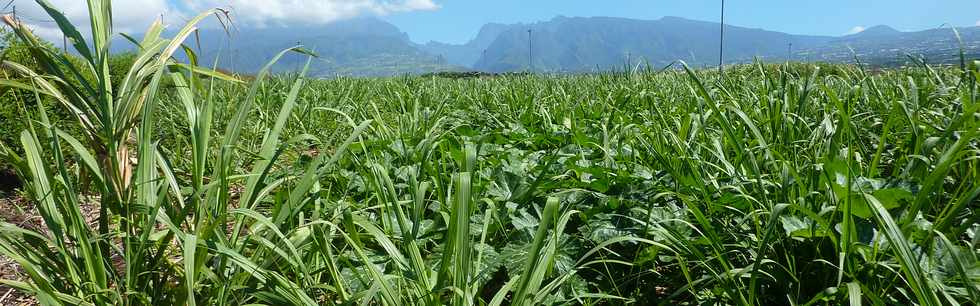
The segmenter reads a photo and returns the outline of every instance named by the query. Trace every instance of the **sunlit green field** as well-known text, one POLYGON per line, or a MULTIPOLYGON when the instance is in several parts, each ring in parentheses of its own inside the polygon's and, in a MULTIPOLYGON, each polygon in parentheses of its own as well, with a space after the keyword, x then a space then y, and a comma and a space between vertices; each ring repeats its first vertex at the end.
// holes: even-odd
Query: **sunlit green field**
POLYGON ((24 66, 5 60, 3 86, 20 92, 4 103, 19 105, 26 128, 0 148, 3 166, 12 168, 24 184, 19 192, 44 220, 40 231, 5 222, 0 228, 0 253, 20 265, 24 277, 2 283, 49 305, 538 305, 701 305, 934 305, 967 304, 980 300, 980 200, 980 120, 976 63, 948 68, 924 66, 871 72, 854 65, 756 64, 729 67, 723 76, 714 70, 667 69, 585 75, 521 75, 473 78, 410 77, 320 80, 262 73, 245 81, 172 59, 181 42, 148 35, 127 73, 113 76, 96 40, 89 55, 72 61, 21 33, 38 52, 24 66), (53 125, 53 113, 70 114, 53 125))

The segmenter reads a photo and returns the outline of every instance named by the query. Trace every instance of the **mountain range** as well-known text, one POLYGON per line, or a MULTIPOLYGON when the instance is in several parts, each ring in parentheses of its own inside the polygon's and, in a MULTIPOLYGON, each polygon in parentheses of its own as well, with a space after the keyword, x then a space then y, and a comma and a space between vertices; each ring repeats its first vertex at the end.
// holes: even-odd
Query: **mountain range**
MULTIPOLYGON (((660 67, 681 59, 694 66, 718 64, 719 23, 673 17, 648 20, 607 17, 558 17, 547 21, 525 24, 487 24, 468 42, 461 44, 430 42, 422 44, 412 42, 406 34, 390 23, 371 17, 350 19, 317 26, 236 29, 229 32, 219 29, 204 29, 195 41, 203 63, 218 62, 221 68, 243 73, 255 73, 279 50, 299 44, 319 55, 311 65, 311 75, 323 77, 338 76, 384 76, 432 72, 473 70, 491 72, 505 72, 533 70, 539 72, 585 72, 615 69, 643 64, 660 67)), ((808 61, 853 62, 855 58, 867 64, 889 66, 903 65, 910 55, 922 58, 931 63, 952 63, 957 61, 961 45, 971 59, 980 57, 980 27, 957 28, 959 40, 950 27, 905 33, 886 26, 871 27, 860 33, 842 36, 797 35, 761 29, 725 25, 725 63, 744 63, 759 59, 767 61, 808 61)), ((298 70, 306 60, 303 56, 290 55, 273 68, 279 72, 298 70)))
MULTIPOLYGON (((190 45, 196 49, 201 63, 207 65, 217 62, 220 68, 241 73, 255 73, 280 51, 290 47, 300 45, 318 55, 312 62, 309 74, 316 76, 379 76, 422 73, 434 71, 459 70, 464 68, 451 66, 439 55, 423 51, 410 41, 408 35, 389 23, 375 18, 356 18, 315 26, 293 26, 286 28, 273 27, 255 28, 206 28, 201 30, 198 35, 189 40, 190 45)), ((272 69, 276 72, 298 71, 303 68, 307 56, 291 52, 283 57, 272 69)))

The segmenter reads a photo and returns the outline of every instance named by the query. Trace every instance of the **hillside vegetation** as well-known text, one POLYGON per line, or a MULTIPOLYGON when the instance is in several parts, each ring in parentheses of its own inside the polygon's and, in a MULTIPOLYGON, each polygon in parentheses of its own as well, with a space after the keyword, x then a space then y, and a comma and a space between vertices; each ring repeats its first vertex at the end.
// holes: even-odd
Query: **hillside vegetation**
POLYGON ((167 38, 157 22, 147 32, 123 77, 114 77, 107 54, 111 26, 108 0, 88 0, 95 28, 91 39, 62 24, 81 56, 77 62, 38 40, 16 20, 4 18, 31 52, 29 67, 4 59, 4 89, 38 94, 15 95, 26 127, 0 147, 0 160, 12 167, 23 184, 21 193, 44 222, 38 228, 0 222, 0 252, 21 267, 23 278, 0 281, 46 305, 592 305, 863 305, 948 305, 980 300, 980 201, 980 122, 976 60, 945 68, 922 66, 870 72, 859 66, 757 63, 717 70, 674 70, 563 76, 491 75, 468 78, 414 77, 315 80, 307 77, 313 58, 305 48, 289 47, 271 57, 271 62, 248 82, 177 59, 196 57, 182 43, 201 19, 225 17, 221 11, 204 12, 167 38), (269 69, 288 52, 309 58, 296 74, 271 74, 269 69), (52 109, 69 110, 69 119, 53 124, 52 109))
MULTIPOLYGON (((199 55, 200 63, 239 73, 255 74, 280 50, 299 43, 320 55, 312 62, 309 74, 314 77, 419 75, 434 72, 471 70, 496 73, 529 71, 556 73, 599 72, 621 70, 626 66, 650 66, 661 68, 681 59, 693 67, 714 66, 719 62, 718 38, 720 27, 718 23, 672 17, 650 20, 607 17, 559 17, 546 21, 524 24, 485 24, 471 41, 461 44, 430 42, 421 45, 411 41, 408 35, 390 23, 370 17, 342 20, 320 25, 275 26, 259 28, 244 26, 225 30, 212 23, 204 26, 189 44, 199 55), (529 66, 529 50, 533 60, 533 67, 529 66), (532 31, 529 46, 528 29, 532 31)), ((747 64, 757 60, 770 63, 789 61, 843 63, 862 63, 878 67, 895 68, 914 65, 919 59, 934 65, 959 63, 959 50, 975 58, 980 56, 980 27, 941 28, 914 32, 901 32, 885 26, 872 27, 861 33, 839 37, 799 35, 726 24, 725 64, 747 64)), ((288 55, 271 68, 276 73, 301 70, 305 59, 301 56, 288 55)), ((118 36, 112 43, 113 51, 131 51, 136 49, 132 43, 118 36)))

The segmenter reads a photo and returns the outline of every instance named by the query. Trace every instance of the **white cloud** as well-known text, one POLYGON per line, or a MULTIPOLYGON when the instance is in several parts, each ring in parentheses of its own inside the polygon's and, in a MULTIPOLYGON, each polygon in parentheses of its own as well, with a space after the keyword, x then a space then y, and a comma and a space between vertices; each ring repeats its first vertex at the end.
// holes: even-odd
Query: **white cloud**
POLYGON ((844 34, 847 35, 856 34, 865 31, 866 28, 863 26, 856 26, 852 28, 847 32, 844 34))
POLYGON ((980 20, 979 20, 975 23, 975 27, 976 26, 980 27, 980 20))
POLYGON ((253 26, 285 25, 294 23, 313 24, 322 24, 344 19, 367 15, 385 15, 402 12, 431 10, 435 10, 440 7, 431 0, 266 0, 182 0, 186 7, 195 12, 217 7, 229 10, 233 22, 253 26))
MULTIPOLYGON (((323 24, 339 20, 363 16, 380 16, 404 12, 434 10, 439 9, 439 5, 430 0, 121 0, 112 2, 114 32, 137 33, 144 31, 153 21, 162 16, 165 23, 174 26, 179 26, 190 16, 194 16, 208 9, 219 8, 228 10, 234 24, 259 27, 275 25, 304 24, 323 24)), ((33 28, 36 34, 48 40, 60 42, 62 37, 59 29, 43 9, 33 0, 14 0, 18 17, 33 28)), ((63 12, 87 37, 89 32, 88 17, 88 9, 84 0, 48 0, 57 8, 63 12)))
MULTIPOLYGON (((166 21, 180 17, 180 12, 168 4, 167 0, 126 0, 124 1, 113 1, 112 5, 113 13, 113 30, 117 32, 130 33, 143 32, 154 20, 162 16, 166 21)), ((12 4, 16 6, 17 17, 32 27, 37 35, 48 40, 61 41, 61 32, 50 16, 33 0, 16 0, 12 4)), ((86 36, 90 33, 88 15, 88 8, 86 2, 81 0, 48 0, 52 5, 59 10, 86 36)))

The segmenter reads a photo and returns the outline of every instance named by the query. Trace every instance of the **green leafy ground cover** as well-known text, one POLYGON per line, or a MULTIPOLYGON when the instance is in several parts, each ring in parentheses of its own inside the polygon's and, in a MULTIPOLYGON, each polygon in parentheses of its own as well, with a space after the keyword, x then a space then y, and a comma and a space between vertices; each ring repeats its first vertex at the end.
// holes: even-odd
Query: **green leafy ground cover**
POLYGON ((811 305, 969 304, 980 299, 978 212, 980 146, 976 64, 940 69, 926 66, 869 73, 855 66, 773 65, 760 64, 732 67, 722 79, 715 71, 676 70, 568 76, 523 75, 451 79, 436 77, 314 80, 295 75, 260 74, 247 82, 172 59, 193 28, 184 28, 175 40, 156 36, 153 26, 124 78, 114 77, 104 53, 110 26, 108 1, 91 0, 95 32, 80 63, 61 64, 65 55, 35 42, 27 31, 18 32, 33 49, 38 72, 5 60, 5 87, 40 93, 15 99, 28 126, 0 154, 23 182, 22 192, 44 220, 40 230, 7 223, 0 226, 0 252, 20 265, 26 278, 2 283, 35 297, 40 304, 129 305, 353 304, 398 305, 666 304, 811 305), (52 124, 48 111, 70 109, 70 120, 52 124), (80 207, 97 206, 94 221, 80 207), (69 66, 89 74, 78 78, 69 66))

